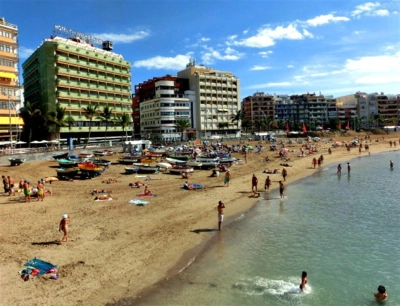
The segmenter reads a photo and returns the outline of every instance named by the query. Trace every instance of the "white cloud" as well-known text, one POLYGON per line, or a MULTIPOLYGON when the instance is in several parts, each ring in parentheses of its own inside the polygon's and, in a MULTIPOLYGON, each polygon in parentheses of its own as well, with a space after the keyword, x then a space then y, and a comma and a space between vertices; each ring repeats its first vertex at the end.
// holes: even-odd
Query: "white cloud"
POLYGON ((261 57, 266 58, 270 55, 268 54, 272 54, 274 52, 272 51, 260 51, 262 52, 258 52, 258 53, 261 57))
POLYGON ((400 51, 392 55, 369 56, 360 58, 355 60, 349 59, 345 61, 344 70, 353 78, 355 83, 373 84, 386 83, 395 83, 400 84, 400 51))
POLYGON ((351 12, 351 16, 358 18, 362 15, 371 16, 386 16, 390 15, 389 11, 385 9, 376 9, 381 6, 379 2, 374 2, 376 3, 371 2, 367 2, 367 3, 360 5, 356 6, 355 10, 351 12))
POLYGON ((97 37, 104 40, 109 40, 113 42, 114 43, 130 43, 134 41, 143 39, 149 36, 151 32, 145 31, 138 31, 138 32, 130 34, 123 34, 105 33, 91 34, 95 37, 97 37))
POLYGON ((348 17, 336 17, 331 14, 327 14, 329 15, 321 15, 314 18, 306 21, 307 24, 314 27, 326 24, 337 22, 342 22, 342 21, 346 22, 350 20, 348 17))
POLYGON ((132 66, 136 68, 159 69, 166 69, 177 70, 184 69, 186 65, 189 61, 191 57, 191 53, 184 55, 176 55, 175 57, 171 57, 155 56, 155 57, 144 60, 135 61, 132 66))
POLYGON ((254 71, 265 70, 270 69, 272 68, 268 66, 264 66, 257 65, 253 66, 250 70, 254 71))
POLYGON ((210 41, 210 38, 203 37, 199 39, 201 40, 199 41, 205 42, 210 41))
POLYGON ((270 83, 257 84, 246 87, 246 89, 258 89, 274 87, 285 87, 292 86, 292 83, 288 82, 268 82, 270 83))
POLYGON ((216 59, 219 60, 229 60, 234 61, 238 60, 244 56, 244 53, 241 53, 237 51, 232 48, 228 47, 224 50, 221 52, 212 48, 213 47, 205 47, 206 51, 204 52, 203 53, 201 57, 204 64, 210 64, 214 63, 216 59))
POLYGON ((288 67, 286 68, 294 68, 294 65, 290 64, 286 66, 288 67))
POLYGON ((280 26, 273 28, 266 26, 258 30, 257 34, 248 38, 236 41, 236 37, 231 38, 228 44, 231 44, 240 46, 260 48, 269 47, 275 45, 275 41, 278 40, 288 39, 289 40, 297 40, 304 39, 305 36, 298 30, 294 24, 291 24, 286 27, 280 26))
POLYGON ((25 59, 29 57, 35 50, 33 49, 28 48, 21 46, 20 46, 18 50, 19 51, 19 55, 20 59, 25 59))

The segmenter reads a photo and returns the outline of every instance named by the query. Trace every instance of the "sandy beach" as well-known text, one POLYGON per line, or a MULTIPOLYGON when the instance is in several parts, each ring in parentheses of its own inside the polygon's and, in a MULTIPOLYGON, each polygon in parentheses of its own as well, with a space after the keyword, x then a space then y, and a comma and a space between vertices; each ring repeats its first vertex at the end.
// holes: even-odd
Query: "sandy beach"
MULTIPOLYGON (((281 163, 288 163, 286 185, 321 170, 312 166, 312 158, 324 155, 323 167, 329 164, 342 163, 343 173, 347 172, 345 163, 353 158, 370 154, 363 149, 361 153, 354 147, 348 153, 345 147, 332 148, 331 144, 323 142, 312 142, 319 151, 300 158, 300 144, 285 144, 289 151, 290 161, 281 161, 277 151, 269 151, 269 144, 262 143, 265 148, 261 153, 249 153, 244 162, 244 155, 237 153, 232 155, 242 160, 230 168, 232 178, 229 186, 224 186, 223 177, 209 177, 212 170, 196 170, 188 182, 207 185, 205 190, 184 190, 180 188, 185 181, 178 175, 164 174, 150 175, 154 180, 145 181, 144 177, 124 174, 124 165, 116 164, 120 153, 109 158, 114 162, 101 176, 90 180, 58 181, 45 185, 53 193, 42 202, 35 199, 25 204, 23 194, 12 196, 1 192, 0 199, 1 232, 0 263, 0 305, 101 305, 114 302, 121 298, 138 295, 143 290, 172 274, 176 274, 193 259, 207 240, 215 234, 217 227, 217 206, 219 199, 225 202, 225 224, 252 206, 256 200, 251 192, 251 178, 254 173, 258 177, 258 190, 263 190, 266 174, 261 172, 265 169, 282 169, 281 163), (42 277, 32 277, 24 283, 17 272, 22 270, 24 263, 35 257, 58 265, 59 277, 56 281, 42 277), (145 198, 151 203, 145 206, 137 206, 127 203, 144 189, 129 188, 128 184, 138 180, 147 183, 157 196, 145 198), (62 214, 70 214, 70 241, 59 245, 62 234, 58 229, 62 214), (113 201, 94 201, 93 189, 111 190, 114 197, 113 201), (102 182, 113 178, 116 182, 108 184, 102 182), (268 155, 270 162, 263 161, 268 155), (327 153, 330 146, 333 154, 327 153)), ((38 179, 56 175, 57 161, 28 162, 16 167, 0 165, 1 175, 12 176, 16 182, 25 178, 35 186, 38 179)), ((399 149, 400 132, 387 135, 372 135, 368 142, 371 154, 399 149), (398 146, 390 146, 388 141, 396 141, 398 146)), ((349 142, 357 136, 365 144, 364 133, 344 137, 324 135, 324 139, 349 142)), ((278 188, 278 181, 283 180, 281 174, 271 174, 272 188, 278 188)), ((290 195, 290 184, 285 192, 290 195)), ((253 146, 259 142, 250 142, 253 146)))

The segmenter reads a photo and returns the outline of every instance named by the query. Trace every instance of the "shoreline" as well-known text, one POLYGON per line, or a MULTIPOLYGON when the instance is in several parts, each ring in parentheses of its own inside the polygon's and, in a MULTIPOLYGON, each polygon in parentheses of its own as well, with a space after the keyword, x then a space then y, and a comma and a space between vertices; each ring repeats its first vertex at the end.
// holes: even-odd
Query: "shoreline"
MULTIPOLYGON (((121 174, 121 166, 111 166, 110 173, 118 178, 122 185, 101 185, 101 180, 109 178, 108 170, 101 177, 91 180, 53 183, 54 194, 43 202, 27 203, 9 203, 10 198, 0 196, 0 207, 4 220, 1 226, 1 240, 3 245, 1 265, 2 269, 1 289, 5 304, 34 305, 49 305, 55 302, 62 303, 74 293, 80 292, 83 297, 70 300, 70 305, 83 305, 87 300, 97 305, 116 302, 124 298, 131 298, 151 289, 161 281, 179 273, 181 269, 200 254, 215 235, 211 230, 217 227, 215 206, 220 198, 227 202, 225 226, 256 205, 257 198, 249 197, 251 188, 251 174, 256 173, 261 187, 266 176, 260 172, 266 167, 282 169, 277 158, 268 163, 260 163, 260 159, 276 153, 269 151, 268 144, 261 155, 254 153, 248 154, 248 164, 241 163, 232 167, 232 186, 223 187, 223 177, 208 179, 209 171, 198 170, 189 181, 205 183, 208 189, 202 191, 174 191, 184 181, 177 176, 160 175, 161 181, 150 181, 152 187, 158 194, 147 207, 134 207, 126 203, 132 196, 126 186, 134 177, 121 174), (60 279, 49 284, 35 279, 25 283, 13 276, 21 269, 24 262, 35 256, 59 265, 60 279), (71 213, 71 237, 75 240, 59 246, 50 243, 60 236, 53 232, 61 213, 71 213), (93 202, 87 191, 97 187, 111 188, 117 198, 113 201, 93 202), (16 220, 28 220, 33 214, 33 222, 26 224, 14 224, 7 215, 16 220), (39 297, 26 293, 28 287, 48 295, 39 297), (67 195, 74 193, 73 202, 67 195)), ((329 165, 359 157, 358 150, 347 153, 344 148, 337 148, 328 156, 326 151, 320 151, 310 157, 293 158, 293 167, 288 167, 288 185, 317 171, 311 167, 311 158, 322 153, 325 157, 324 163, 329 165)), ((43 172, 54 173, 54 168, 44 172, 50 161, 32 163, 29 175, 47 176, 43 172)), ((371 154, 397 149, 388 147, 388 139, 384 142, 370 143, 371 154)), ((0 167, 3 173, 7 171, 17 179, 21 177, 17 174, 25 171, 21 168, 0 167)), ((279 175, 272 176, 273 183, 271 190, 276 188, 279 175)), ((299 144, 292 147, 298 150, 299 144)), ((322 146, 327 144, 315 143, 322 146)))

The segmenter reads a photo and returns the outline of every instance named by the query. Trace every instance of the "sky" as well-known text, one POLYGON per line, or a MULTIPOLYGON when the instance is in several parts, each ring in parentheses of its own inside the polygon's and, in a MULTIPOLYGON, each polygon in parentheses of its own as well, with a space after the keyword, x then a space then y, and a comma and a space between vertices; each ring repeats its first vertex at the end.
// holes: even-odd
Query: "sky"
MULTIPOLYGON (((196 59, 196 64, 233 73, 241 82, 241 99, 260 91, 269 94, 296 94, 313 93, 336 97, 355 93, 359 91, 370 93, 400 94, 400 0, 375 2, 342 0, 183 0, 15 0, 0 2, 0 16, 19 27, 20 65, 47 38, 54 34, 54 25, 60 25, 114 43, 114 52, 122 55, 132 66, 132 92, 135 85, 152 78, 173 75, 184 69, 191 58, 196 59)), ((21 68, 20 81, 23 81, 21 68)))

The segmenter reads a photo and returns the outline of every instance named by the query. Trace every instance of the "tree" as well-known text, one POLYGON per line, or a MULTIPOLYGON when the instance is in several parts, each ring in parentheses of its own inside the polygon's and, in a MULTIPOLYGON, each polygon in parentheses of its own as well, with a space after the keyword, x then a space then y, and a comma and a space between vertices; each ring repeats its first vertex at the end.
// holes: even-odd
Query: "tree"
POLYGON ((84 112, 85 118, 89 120, 89 128, 88 137, 85 144, 84 149, 86 148, 88 144, 90 139, 91 129, 92 125, 93 117, 98 113, 97 110, 98 105, 93 105, 95 106, 90 105, 82 109, 84 112))
POLYGON ((24 128, 28 129, 28 147, 30 147, 30 145, 32 138, 32 130, 35 119, 42 117, 41 110, 37 108, 35 103, 31 103, 27 101, 24 106, 19 111, 19 116, 23 119, 24 123, 24 128))
POLYGON ((218 129, 222 129, 227 128, 229 127, 229 123, 227 122, 219 122, 217 126, 218 126, 218 129))
POLYGON ((124 113, 121 115, 116 117, 115 119, 117 124, 121 126, 125 135, 127 141, 127 131, 125 130, 131 123, 131 117, 128 113, 124 113))
POLYGON ((190 127, 190 125, 189 121, 185 120, 177 120, 175 123, 175 127, 181 134, 181 143, 183 140, 183 134, 186 129, 190 127))
POLYGON ((66 126, 68 125, 65 121, 66 108, 62 107, 59 102, 56 105, 56 109, 53 111, 49 111, 47 115, 47 122, 50 123, 49 128, 50 128, 50 132, 52 132, 51 127, 52 129, 51 125, 55 125, 55 131, 57 134, 57 139, 60 140, 60 133, 61 127, 66 126))
POLYGON ((108 128, 108 123, 112 121, 113 121, 112 118, 113 108, 112 110, 109 106, 105 106, 103 109, 103 113, 102 111, 97 117, 101 122, 105 122, 106 127, 105 129, 105 133, 104 140, 106 141, 107 132, 108 128))
POLYGON ((239 122, 244 120, 244 113, 240 110, 238 110, 236 114, 232 114, 230 118, 231 120, 231 122, 235 122, 239 123, 239 122))
POLYGON ((247 132, 250 128, 251 130, 253 126, 253 122, 249 119, 244 119, 242 122, 241 126, 245 133, 247 134, 247 132))
POLYGON ((68 127, 69 131, 71 131, 71 127, 75 125, 75 120, 72 116, 68 115, 65 119, 64 121, 65 123, 68 127))

